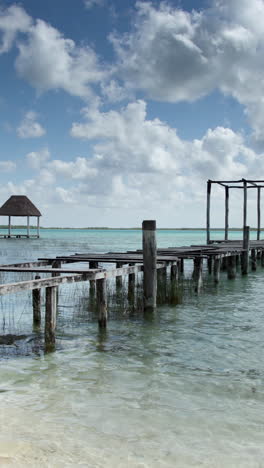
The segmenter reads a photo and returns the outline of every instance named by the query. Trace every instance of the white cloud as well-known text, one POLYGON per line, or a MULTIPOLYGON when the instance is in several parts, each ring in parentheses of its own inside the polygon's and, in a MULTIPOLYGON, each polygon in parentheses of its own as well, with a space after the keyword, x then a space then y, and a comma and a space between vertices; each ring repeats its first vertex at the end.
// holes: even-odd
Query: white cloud
POLYGON ((27 157, 27 161, 30 167, 34 169, 39 169, 48 161, 50 157, 50 153, 48 149, 46 148, 43 149, 37 152, 32 152, 27 154, 26 159, 27 157))
POLYGON ((41 20, 37 20, 35 24, 28 29, 27 40, 18 42, 19 54, 15 63, 16 69, 19 75, 40 91, 45 91, 53 89, 62 89, 73 95, 84 97, 90 94, 90 85, 99 81, 106 75, 106 71, 101 67, 94 51, 89 46, 78 47, 73 40, 64 38, 62 34, 50 25, 41 20))
POLYGON ((48 166, 53 173, 63 177, 68 178, 79 180, 88 178, 96 176, 98 171, 95 167, 91 167, 90 161, 88 159, 81 157, 77 157, 75 161, 66 162, 61 160, 53 160, 48 166))
POLYGON ((31 111, 27 112, 24 118, 21 123, 17 129, 17 133, 20 138, 37 138, 43 136, 46 132, 46 130, 36 121, 37 117, 37 113, 33 112, 34 111, 31 111))
POLYGON ((0 8, 0 31, 2 35, 2 42, 0 46, 0 54, 7 52, 11 49, 14 41, 19 33, 27 32, 31 25, 32 21, 31 19, 24 10, 24 9, 17 5, 13 5, 6 9, 0 8))
POLYGON ((90 9, 94 7, 95 6, 100 6, 100 7, 104 5, 105 4, 105 0, 84 0, 85 7, 88 9, 90 9))
POLYGON ((264 53, 264 0, 213 0, 208 9, 198 12, 194 10, 190 13, 162 2, 157 7, 151 2, 138 1, 132 32, 121 36, 113 35, 112 40, 118 59, 118 75, 122 78, 127 89, 141 89, 152 99, 174 102, 195 100, 207 95, 216 88, 233 97, 245 106, 257 139, 264 139, 262 124, 264 117, 264 63, 261 58, 264 53))
POLYGON ((12 161, 0 161, 0 172, 11 172, 15 170, 16 168, 16 163, 15 163, 12 161))

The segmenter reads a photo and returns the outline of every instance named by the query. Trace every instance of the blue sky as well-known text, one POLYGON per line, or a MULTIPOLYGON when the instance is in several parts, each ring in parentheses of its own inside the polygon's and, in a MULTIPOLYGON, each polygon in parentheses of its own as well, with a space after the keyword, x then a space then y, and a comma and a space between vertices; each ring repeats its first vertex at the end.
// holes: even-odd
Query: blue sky
MULTIPOLYGON (((1 62, 0 119, 1 156, 0 163, 0 205, 12 194, 26 194, 43 213, 42 226, 94 226, 127 227, 140 225, 143 219, 156 219, 159 227, 203 226, 205 222, 205 199, 207 178, 263 178, 264 63, 262 59, 264 44, 264 0, 159 1, 105 0, 46 0, 42 2, 27 0, 18 3, 8 0, 0 0, 0 58, 1 62)), ((213 198, 213 226, 223 225, 223 198, 216 189, 213 198)), ((241 196, 235 193, 231 198, 231 225, 241 225, 241 196)), ((254 194, 249 202, 252 206, 250 222, 255 225, 254 194)))

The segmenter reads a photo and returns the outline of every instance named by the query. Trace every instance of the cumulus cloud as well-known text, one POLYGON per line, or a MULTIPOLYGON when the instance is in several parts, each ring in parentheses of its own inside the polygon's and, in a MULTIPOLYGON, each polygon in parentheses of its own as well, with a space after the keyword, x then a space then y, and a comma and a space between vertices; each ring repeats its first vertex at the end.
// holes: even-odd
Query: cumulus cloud
POLYGON ((164 2, 157 6, 150 2, 138 1, 132 32, 122 35, 112 35, 111 39, 117 55, 119 76, 123 77, 125 86, 129 89, 141 89, 152 99, 174 102, 196 100, 216 89, 237 99, 245 108, 255 132, 256 138, 263 138, 262 122, 264 117, 264 83, 262 78, 264 73, 264 64, 260 58, 264 52, 264 28, 262 19, 264 15, 264 0, 214 0, 209 8, 198 12, 194 10, 190 12, 171 6, 164 2))
POLYGON ((100 65, 97 57, 94 51, 88 46, 78 47, 73 40, 65 38, 58 30, 41 20, 37 20, 35 24, 30 27, 27 32, 27 39, 18 43, 19 54, 15 63, 16 69, 19 75, 40 91, 45 91, 53 89, 62 89, 73 95, 84 97, 90 94, 90 85, 99 81, 105 76, 106 72, 100 65))
POLYGON ((20 138, 37 138, 43 136, 46 132, 46 130, 36 121, 37 117, 37 113, 33 112, 34 111, 30 111, 28 112, 27 112, 21 123, 17 129, 17 133, 20 138))
POLYGON ((30 167, 34 169, 40 169, 48 161, 50 157, 50 153, 47 147, 37 152, 31 152, 26 155, 27 161, 30 167))
POLYGON ((28 31, 32 23, 32 19, 27 14, 22 7, 17 5, 13 5, 6 9, 0 8, 0 31, 2 35, 2 41, 0 45, 0 54, 7 52, 10 50, 16 38, 19 33, 23 33, 28 31))

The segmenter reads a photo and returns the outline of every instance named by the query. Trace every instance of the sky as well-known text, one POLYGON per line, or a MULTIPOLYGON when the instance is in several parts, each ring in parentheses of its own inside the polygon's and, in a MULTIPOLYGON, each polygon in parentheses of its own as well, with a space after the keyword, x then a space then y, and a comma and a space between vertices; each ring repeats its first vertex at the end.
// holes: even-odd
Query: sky
MULTIPOLYGON (((0 107, 0 206, 12 195, 27 195, 42 213, 41 226, 78 227, 100 226, 117 227, 139 227, 144 219, 156 219, 158 227, 205 227, 207 179, 264 179, 264 0, 174 0, 170 1, 116 0, 26 0, 18 2, 0 0, 0 50, 1 72, 0 107)), ((224 226, 224 191, 213 186, 212 195, 212 226, 224 226)), ((242 226, 242 191, 235 190, 230 193, 230 226, 242 226)), ((249 200, 249 225, 256 225, 256 193, 251 189, 249 200)))

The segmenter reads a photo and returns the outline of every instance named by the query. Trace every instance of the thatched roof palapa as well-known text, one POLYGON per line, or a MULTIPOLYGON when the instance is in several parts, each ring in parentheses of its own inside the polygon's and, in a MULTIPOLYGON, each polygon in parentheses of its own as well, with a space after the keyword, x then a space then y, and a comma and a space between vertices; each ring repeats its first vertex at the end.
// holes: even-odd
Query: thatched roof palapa
POLYGON ((13 195, 4 203, 0 209, 0 216, 33 216, 40 217, 41 215, 40 211, 36 207, 28 198, 27 196, 21 195, 13 195))

